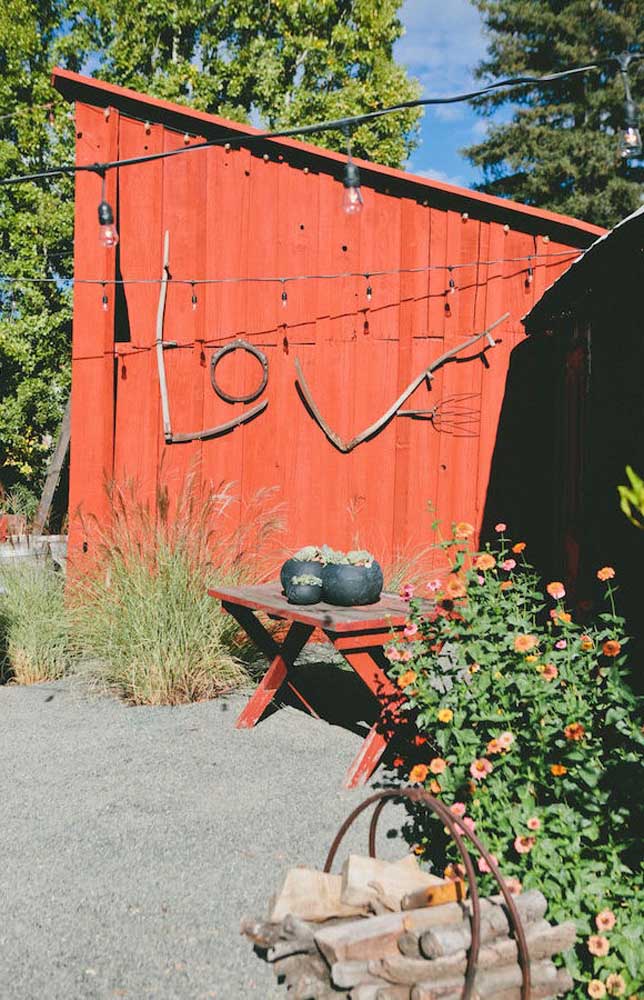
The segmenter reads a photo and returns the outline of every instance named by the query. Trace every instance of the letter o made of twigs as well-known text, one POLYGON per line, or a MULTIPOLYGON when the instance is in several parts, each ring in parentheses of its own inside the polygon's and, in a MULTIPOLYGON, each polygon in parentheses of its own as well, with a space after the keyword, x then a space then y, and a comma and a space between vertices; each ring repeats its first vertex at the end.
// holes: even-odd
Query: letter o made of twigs
POLYGON ((268 360, 265 354, 252 344, 242 339, 236 339, 212 354, 210 365, 210 380, 213 389, 218 396, 228 402, 232 403, 241 402, 248 403, 259 397, 266 387, 268 380, 268 360), (262 368, 262 377, 258 386, 251 392, 245 395, 232 395, 224 391, 216 380, 216 367, 225 355, 233 352, 239 349, 243 350, 255 357, 259 362, 262 368))

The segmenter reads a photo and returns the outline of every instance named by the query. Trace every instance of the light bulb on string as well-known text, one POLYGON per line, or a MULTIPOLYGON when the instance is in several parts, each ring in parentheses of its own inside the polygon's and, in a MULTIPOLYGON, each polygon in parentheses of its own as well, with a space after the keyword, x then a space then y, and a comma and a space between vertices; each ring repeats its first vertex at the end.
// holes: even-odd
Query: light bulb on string
POLYGON ((105 283, 102 287, 103 288, 102 301, 101 299, 102 305, 102 310, 107 313, 109 303, 105 283))
POLYGON ((529 255, 528 260, 528 266, 526 274, 525 283, 526 287, 528 287, 532 284, 533 280, 533 269, 531 265, 532 258, 529 255))
POLYGON ((367 303, 370 303, 372 299, 372 288, 369 279, 369 274, 366 274, 365 277, 367 281, 366 294, 367 303))
POLYGON ((283 308, 287 308, 288 298, 285 285, 283 281, 282 281, 281 304, 283 308))
POLYGON ((195 283, 192 281, 191 286, 192 291, 191 298, 192 308, 193 312, 196 311, 198 302, 196 292, 195 283))
POLYGON ((119 243, 119 235, 115 223, 113 210, 111 206, 107 201, 105 197, 105 173, 102 173, 102 189, 101 200, 98 207, 99 233, 99 242, 106 248, 113 248, 119 243))
POLYGON ((622 53, 619 57, 620 72, 624 87, 625 96, 623 126, 619 136, 618 151, 620 158, 625 161, 641 157, 643 148, 639 122, 638 108, 632 98, 628 76, 628 67, 632 57, 629 53, 622 53))
POLYGON ((455 281, 453 277, 452 271, 452 267, 449 267, 448 270, 450 276, 448 284, 448 294, 451 295, 455 293, 456 289, 455 281))
POLYGON ((344 213, 349 215, 359 213, 363 207, 363 198, 361 192, 359 171, 351 156, 351 145, 348 129, 345 130, 347 145, 347 161, 344 174, 343 183, 344 190, 343 193, 342 205, 344 213))

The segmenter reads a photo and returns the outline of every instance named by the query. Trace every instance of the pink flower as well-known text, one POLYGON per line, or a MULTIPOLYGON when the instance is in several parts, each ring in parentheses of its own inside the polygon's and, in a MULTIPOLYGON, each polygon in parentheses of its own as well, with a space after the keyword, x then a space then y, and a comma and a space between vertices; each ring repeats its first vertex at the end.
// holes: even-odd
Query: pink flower
POLYGON ((567 642, 566 640, 562 638, 555 643, 555 648, 558 649, 565 649, 567 646, 567 642))
MULTIPOLYGON (((485 873, 489 873, 491 870, 488 863, 486 859, 480 856, 477 861, 477 865, 480 872, 485 873)), ((498 866, 498 860, 495 855, 491 854, 490 856, 494 864, 498 866)))
POLYGON ((450 812, 451 812, 458 817, 464 817, 466 810, 466 805, 461 802, 454 802, 450 807, 450 812))
POLYGON ((507 524, 503 523, 504 522, 499 522, 499 523, 495 525, 495 530, 497 533, 501 533, 507 530, 507 524))
POLYGON ((544 680, 548 682, 552 680, 558 676, 558 672, 557 667, 553 664, 549 663, 544 665, 541 675, 544 680))
POLYGON ((535 837, 521 836, 517 836, 514 842, 514 846, 517 853, 526 854, 531 851, 536 841, 535 837))
POLYGON ((400 596, 401 596, 403 600, 408 601, 414 596, 415 589, 412 584, 405 584, 402 589, 400 596))
POLYGON ((441 582, 438 578, 427 583, 427 588, 432 594, 440 590, 441 582))
POLYGON ((595 922, 598 930, 603 931, 610 931, 614 928, 616 921, 615 915, 610 909, 605 909, 596 915, 595 922))
POLYGON ((528 819, 526 824, 528 828, 533 831, 538 831, 541 827, 541 822, 538 817, 534 816, 528 819))
POLYGON ((591 935, 588 940, 588 949, 591 954, 598 957, 603 957, 608 954, 610 947, 608 939, 601 935, 591 935))
POLYGON ((476 823, 471 817, 467 816, 462 816, 462 823, 469 832, 475 832, 476 827, 476 823))
POLYGON ((433 758, 430 762, 429 769, 434 775, 440 774, 444 772, 447 766, 447 762, 442 758, 438 757, 439 758, 433 758))
POLYGON ((406 638, 413 638, 418 632, 418 625, 414 622, 409 622, 404 629, 404 634, 406 638))
POLYGON ((400 650, 398 658, 401 662, 408 662, 414 657, 410 649, 405 649, 401 651, 400 650))
POLYGON ((516 877, 512 876, 505 879, 507 887, 512 895, 519 895, 522 890, 522 884, 520 880, 516 877))
POLYGON ((510 571, 516 567, 516 560, 509 558, 505 560, 501 563, 502 569, 506 571, 510 571))
POLYGON ((555 581, 548 584, 546 588, 547 592, 553 599, 558 600, 564 598, 566 592, 563 584, 559 581, 555 581))
POLYGON ((401 658, 399 650, 394 646, 389 645, 385 650, 385 655, 390 662, 395 662, 400 661, 401 658))
POLYGON ((484 778, 494 769, 492 764, 487 758, 481 758, 474 761, 470 766, 470 773, 475 780, 479 780, 484 778))
POLYGON ((477 576, 477 581, 479 585, 483 585, 485 583, 485 579, 483 575, 479 574, 477 576))
POLYGON ((500 734, 498 738, 498 743, 503 750, 508 750, 514 741, 514 735, 510 732, 507 731, 500 734))

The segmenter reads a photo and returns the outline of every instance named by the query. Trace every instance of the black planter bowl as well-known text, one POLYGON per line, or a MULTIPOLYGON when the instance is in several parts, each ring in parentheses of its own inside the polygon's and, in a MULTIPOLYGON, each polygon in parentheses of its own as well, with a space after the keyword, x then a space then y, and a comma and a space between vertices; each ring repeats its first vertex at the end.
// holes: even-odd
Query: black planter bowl
POLYGON ((286 593, 288 585, 294 576, 300 576, 309 575, 321 578, 323 565, 320 561, 306 560, 300 560, 291 557, 284 562, 280 571, 280 580, 283 592, 286 593))
POLYGON ((380 566, 375 560, 369 567, 340 564, 331 564, 324 566, 322 571, 323 591, 323 600, 330 604, 340 606, 356 606, 372 604, 379 600, 383 585, 383 574, 380 566))
POLYGON ((296 584, 292 582, 287 582, 285 589, 286 596, 289 603, 299 605, 311 605, 319 602, 322 598, 322 586, 310 584, 296 584))

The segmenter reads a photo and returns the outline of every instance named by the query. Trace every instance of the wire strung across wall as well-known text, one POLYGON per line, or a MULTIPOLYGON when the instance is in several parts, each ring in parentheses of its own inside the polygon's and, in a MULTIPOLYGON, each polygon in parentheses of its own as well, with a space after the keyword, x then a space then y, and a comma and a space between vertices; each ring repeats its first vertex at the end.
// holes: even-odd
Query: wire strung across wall
MULTIPOLYGON (((521 256, 506 257, 449 264, 434 264, 411 267, 364 271, 347 271, 332 273, 319 273, 277 276, 247 276, 208 278, 171 278, 171 284, 178 285, 201 286, 206 285, 267 283, 278 284, 292 283, 309 280, 326 280, 359 278, 369 281, 373 278, 410 274, 419 274, 434 271, 446 271, 449 275, 454 271, 471 268, 490 267, 508 263, 527 263, 526 273, 531 277, 533 269, 532 262, 544 261, 540 266, 547 266, 547 261, 564 257, 576 260, 584 256, 586 250, 571 249, 541 254, 537 253, 521 256)), ((4 276, 0 274, 0 283, 14 284, 27 283, 56 283, 98 285, 155 285, 161 282, 162 278, 114 278, 36 277, 4 276)), ((367 294, 370 299, 372 292, 370 285, 367 294)))

